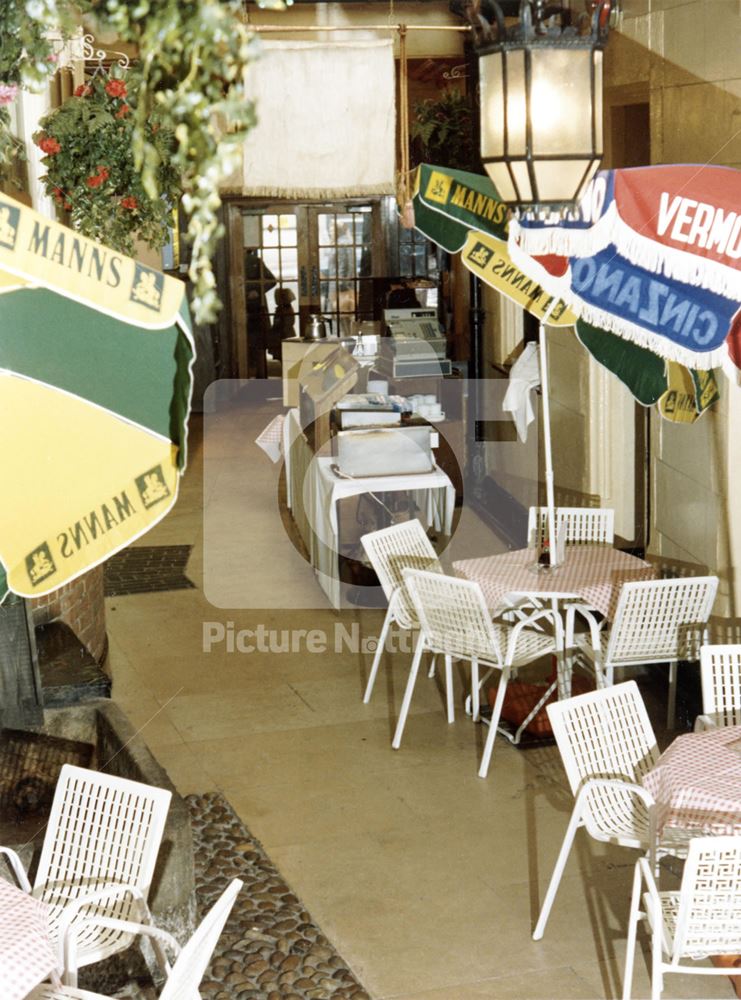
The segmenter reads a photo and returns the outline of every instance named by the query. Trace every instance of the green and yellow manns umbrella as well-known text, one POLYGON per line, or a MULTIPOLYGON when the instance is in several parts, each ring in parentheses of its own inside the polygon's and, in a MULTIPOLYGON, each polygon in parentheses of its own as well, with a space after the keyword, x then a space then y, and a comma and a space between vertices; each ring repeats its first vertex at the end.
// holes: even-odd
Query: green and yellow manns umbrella
POLYGON ((0 418, 3 430, 0 506, 0 598, 9 590, 28 598, 46 594, 98 564, 145 533, 171 509, 177 497, 179 478, 184 469, 195 351, 183 283, 82 236, 0 194, 0 418))
MULTIPOLYGON (((460 253, 464 266, 485 283, 499 291, 541 319, 551 303, 551 297, 544 289, 511 261, 507 250, 508 228, 508 208, 499 199, 496 191, 488 177, 463 171, 423 164, 417 168, 413 192, 414 224, 420 232, 449 253, 460 253)), ((552 310, 549 324, 556 326, 573 326, 577 319, 561 301, 552 310)))

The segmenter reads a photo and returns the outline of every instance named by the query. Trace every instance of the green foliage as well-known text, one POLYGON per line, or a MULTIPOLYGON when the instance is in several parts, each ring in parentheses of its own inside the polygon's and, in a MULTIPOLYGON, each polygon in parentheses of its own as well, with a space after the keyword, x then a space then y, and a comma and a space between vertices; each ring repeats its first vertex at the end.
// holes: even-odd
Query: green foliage
POLYGON ((72 222, 78 229, 121 249, 130 249, 134 236, 160 246, 166 212, 179 193, 188 222, 186 237, 192 244, 189 276, 194 284, 194 311, 197 322, 212 322, 219 307, 210 260, 222 231, 218 219, 220 182, 239 166, 241 146, 255 119, 253 105, 245 98, 244 75, 253 55, 254 39, 243 22, 241 0, 0 0, 0 176, 15 147, 9 132, 2 87, 38 89, 55 70, 52 44, 45 34, 49 30, 65 31, 81 13, 92 17, 102 29, 115 29, 120 38, 137 46, 141 76, 128 86, 131 114, 119 120, 94 99, 74 98, 45 120, 46 135, 60 142, 60 151, 46 155, 47 188, 60 190, 57 200, 70 206, 72 222), (87 178, 101 176, 97 168, 106 164, 107 176, 91 189, 87 178), (137 209, 121 209, 122 200, 135 197, 137 209))
POLYGON ((468 97, 458 90, 452 88, 444 91, 437 100, 428 99, 414 104, 410 131, 413 142, 414 159, 417 163, 426 162, 450 168, 476 171, 480 169, 480 155, 476 146, 477 124, 475 114, 468 97))
POLYGON ((142 77, 139 89, 132 141, 136 168, 141 171, 143 188, 154 198, 159 190, 162 150, 148 131, 147 123, 154 115, 175 138, 168 160, 179 175, 183 191, 182 205, 188 221, 186 237, 192 245, 189 276, 194 284, 194 311, 197 322, 212 322, 219 307, 210 260, 222 230, 218 220, 220 181, 239 167, 241 144, 255 120, 253 104, 246 99, 244 85, 245 71, 253 55, 254 40, 241 19, 241 0, 90 0, 90 7, 100 22, 114 27, 120 37, 138 46, 142 77))
POLYGON ((132 73, 125 79, 100 73, 71 98, 40 121, 42 130, 34 135, 34 140, 46 154, 42 161, 48 173, 42 178, 48 194, 54 197, 59 207, 69 212, 73 228, 128 255, 133 253, 135 240, 142 240, 157 249, 167 241, 172 209, 180 194, 178 173, 169 159, 174 137, 153 116, 145 124, 146 139, 157 151, 159 159, 155 174, 158 193, 153 197, 145 190, 141 176, 135 166, 132 148, 138 87, 137 77, 132 73))
POLYGON ((47 36, 48 31, 60 31, 69 27, 70 19, 69 13, 70 5, 66 0, 62 0, 61 9, 56 0, 1 0, 0 5, 0 83, 19 85, 32 90, 39 90, 56 70, 53 42, 47 36))
POLYGON ((10 117, 6 106, 14 100, 18 87, 39 91, 56 71, 56 59, 52 42, 47 35, 49 31, 65 32, 70 26, 69 4, 64 0, 62 11, 55 0, 0 0, 0 183, 12 175, 13 162, 24 155, 23 144, 13 136, 10 130, 10 117))
POLYGON ((7 181, 17 185, 19 180, 13 178, 12 169, 14 161, 24 159, 24 150, 23 143, 14 136, 10 129, 10 113, 6 107, 0 105, 0 183, 7 181))

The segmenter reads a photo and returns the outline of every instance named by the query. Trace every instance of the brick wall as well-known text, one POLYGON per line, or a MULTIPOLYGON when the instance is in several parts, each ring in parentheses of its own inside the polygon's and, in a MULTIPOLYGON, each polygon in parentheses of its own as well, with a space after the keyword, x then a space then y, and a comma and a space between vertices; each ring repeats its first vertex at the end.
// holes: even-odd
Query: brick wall
POLYGON ((55 620, 60 620, 66 623, 100 664, 104 658, 106 650, 106 637, 104 591, 104 566, 99 566, 50 594, 30 601, 34 624, 39 625, 55 620))

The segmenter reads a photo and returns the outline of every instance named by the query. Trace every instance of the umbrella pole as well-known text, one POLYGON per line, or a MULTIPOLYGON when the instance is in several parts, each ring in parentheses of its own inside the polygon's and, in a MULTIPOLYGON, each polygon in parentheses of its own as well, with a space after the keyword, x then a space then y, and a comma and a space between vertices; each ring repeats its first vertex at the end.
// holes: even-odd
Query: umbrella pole
POLYGON ((546 496, 550 564, 554 566, 556 559, 556 553, 554 481, 552 453, 547 353, 547 343, 545 322, 541 322, 539 326, 539 355, 542 398, 542 408, 544 443, 546 496))

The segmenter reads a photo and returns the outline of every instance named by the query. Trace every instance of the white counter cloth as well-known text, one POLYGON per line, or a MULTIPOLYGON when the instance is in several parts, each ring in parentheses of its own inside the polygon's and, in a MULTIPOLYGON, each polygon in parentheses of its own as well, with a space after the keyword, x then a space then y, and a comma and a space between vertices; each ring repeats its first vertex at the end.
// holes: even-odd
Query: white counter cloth
POLYGON ((449 477, 439 469, 426 474, 381 476, 360 478, 350 480, 338 478, 331 469, 334 460, 328 457, 315 456, 310 464, 303 485, 302 507, 305 511, 310 533, 309 552, 320 584, 334 607, 339 609, 341 605, 341 589, 339 577, 339 547, 337 505, 341 499, 368 493, 408 492, 421 512, 420 517, 423 523, 447 534, 451 534, 455 500, 455 489, 449 477))

